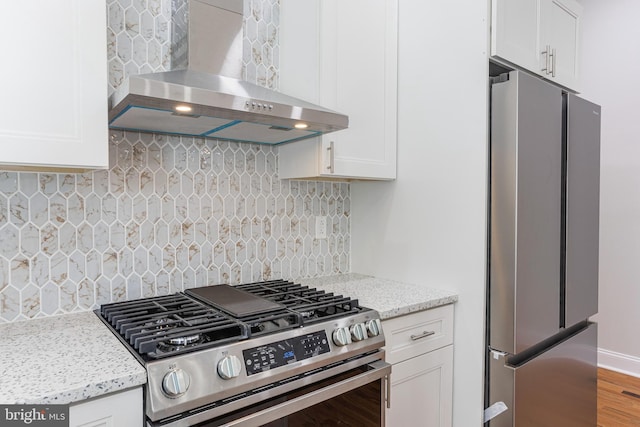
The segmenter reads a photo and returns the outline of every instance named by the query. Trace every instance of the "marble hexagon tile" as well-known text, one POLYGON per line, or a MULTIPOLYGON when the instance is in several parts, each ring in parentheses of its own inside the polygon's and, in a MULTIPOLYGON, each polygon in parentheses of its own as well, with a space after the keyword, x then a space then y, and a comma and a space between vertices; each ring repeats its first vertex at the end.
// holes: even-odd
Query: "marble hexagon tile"
MULTIPOLYGON (((237 283, 273 278, 313 277, 349 271, 350 209, 349 184, 343 183, 280 181, 277 172, 277 148, 156 134, 111 132, 109 170, 74 174, 0 172, 0 323, 96 308, 106 302, 166 294, 190 287, 221 283, 237 283), (328 239, 315 239, 315 216, 326 216, 329 229, 328 239)), ((113 92, 129 74, 168 70, 181 52, 171 50, 171 20, 184 0, 106 0, 109 92, 113 92)), ((277 89, 279 53, 278 46, 279 0, 245 0, 243 66, 246 80, 277 89)))
POLYGON ((218 283, 237 283, 274 278, 305 277, 347 272, 349 267, 349 185, 344 183, 282 181, 277 178, 276 148, 221 141, 123 133, 110 149, 115 162, 108 171, 96 171, 78 175, 1 172, 0 180, 0 320, 5 321, 97 308, 102 303, 177 292, 185 288, 218 283), (320 215, 328 217, 329 235, 327 239, 315 239, 315 217, 320 215))

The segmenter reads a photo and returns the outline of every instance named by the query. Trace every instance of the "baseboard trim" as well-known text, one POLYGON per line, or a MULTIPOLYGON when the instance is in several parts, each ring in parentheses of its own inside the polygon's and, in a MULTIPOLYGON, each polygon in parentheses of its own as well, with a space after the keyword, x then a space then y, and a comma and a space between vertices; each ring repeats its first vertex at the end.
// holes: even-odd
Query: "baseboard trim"
POLYGON ((599 367, 640 378, 640 358, 600 348, 598 350, 598 365, 599 367))

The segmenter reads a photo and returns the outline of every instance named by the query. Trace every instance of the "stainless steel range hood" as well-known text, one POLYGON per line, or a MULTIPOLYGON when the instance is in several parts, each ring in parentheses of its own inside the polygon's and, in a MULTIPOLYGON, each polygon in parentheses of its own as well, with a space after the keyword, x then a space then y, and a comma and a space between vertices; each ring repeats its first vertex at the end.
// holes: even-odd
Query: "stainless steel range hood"
POLYGON ((242 0, 174 0, 173 5, 172 36, 172 65, 186 69, 130 76, 110 98, 109 127, 117 129, 207 137, 244 142, 268 144, 280 144, 295 141, 346 128, 349 124, 347 116, 239 79, 242 66, 242 0))

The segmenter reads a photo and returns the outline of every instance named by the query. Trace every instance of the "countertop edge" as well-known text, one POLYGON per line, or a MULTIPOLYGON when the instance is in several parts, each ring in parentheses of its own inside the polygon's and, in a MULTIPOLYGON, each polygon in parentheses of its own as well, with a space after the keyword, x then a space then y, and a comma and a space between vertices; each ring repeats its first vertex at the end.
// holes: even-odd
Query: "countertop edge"
POLYGON ((15 404, 69 404, 71 405, 80 404, 87 400, 103 397, 109 394, 127 390, 133 388, 146 384, 147 380, 146 371, 138 373, 134 373, 107 380, 102 382, 88 384, 83 387, 78 387, 34 398, 24 399, 24 401, 16 401, 15 404))
POLYGON ((431 309, 455 303, 459 300, 457 295, 452 296, 437 299, 426 302, 409 305, 390 310, 382 311, 378 311, 381 320, 386 320, 401 316, 431 309))

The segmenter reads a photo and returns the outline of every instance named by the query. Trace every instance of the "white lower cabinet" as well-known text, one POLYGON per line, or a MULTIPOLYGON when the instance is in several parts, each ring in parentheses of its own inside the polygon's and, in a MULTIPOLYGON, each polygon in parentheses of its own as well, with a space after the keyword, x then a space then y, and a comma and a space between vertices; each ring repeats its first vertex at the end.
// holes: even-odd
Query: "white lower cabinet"
POLYGON ((386 361, 392 364, 391 385, 391 407, 386 412, 386 427, 443 427, 452 426, 453 351, 453 305, 447 305, 429 310, 383 321, 383 328, 387 342, 386 351, 386 361))
POLYGON ((140 427, 144 424, 143 415, 142 387, 136 388, 77 403, 70 406, 69 416, 70 420, 69 427, 140 427))
POLYGON ((442 348, 393 365, 391 380, 391 409, 387 409, 386 423, 387 427, 420 426, 451 426, 452 400, 453 345, 442 348))

